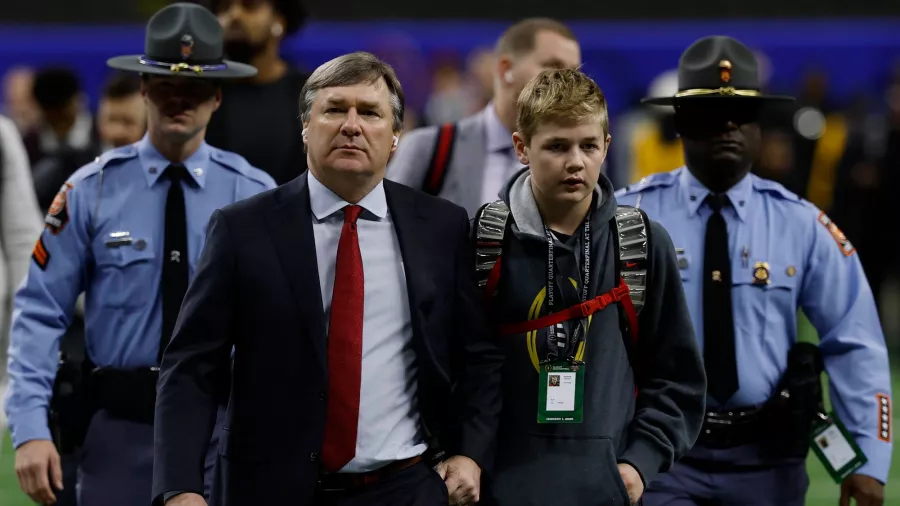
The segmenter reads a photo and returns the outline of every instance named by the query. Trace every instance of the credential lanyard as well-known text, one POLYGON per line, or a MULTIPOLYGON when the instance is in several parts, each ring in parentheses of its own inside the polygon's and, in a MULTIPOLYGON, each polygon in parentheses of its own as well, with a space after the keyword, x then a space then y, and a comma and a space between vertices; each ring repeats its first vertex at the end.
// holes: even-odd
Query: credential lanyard
MULTIPOLYGON (((580 321, 570 335, 566 334, 563 322, 547 328, 547 357, 545 362, 552 362, 563 357, 574 363, 578 345, 584 340, 585 328, 584 321, 580 321)), ((591 238, 591 227, 592 209, 586 217, 582 226, 583 258, 583 278, 580 297, 580 302, 584 303, 588 297, 591 268, 590 262, 591 238)), ((554 313, 555 295, 555 238, 545 224, 544 229, 548 247, 547 268, 546 300, 549 314, 554 313)))

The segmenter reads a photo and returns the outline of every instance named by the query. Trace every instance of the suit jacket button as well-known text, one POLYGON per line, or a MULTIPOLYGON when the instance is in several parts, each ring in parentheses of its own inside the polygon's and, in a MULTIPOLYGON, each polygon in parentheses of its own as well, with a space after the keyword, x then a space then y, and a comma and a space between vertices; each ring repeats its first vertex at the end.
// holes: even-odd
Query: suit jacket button
POLYGON ((311 452, 309 455, 310 462, 316 462, 318 459, 318 453, 315 452, 311 452))
POLYGON ((326 393, 324 392, 320 392, 319 397, 321 401, 325 401, 326 397, 326 393))

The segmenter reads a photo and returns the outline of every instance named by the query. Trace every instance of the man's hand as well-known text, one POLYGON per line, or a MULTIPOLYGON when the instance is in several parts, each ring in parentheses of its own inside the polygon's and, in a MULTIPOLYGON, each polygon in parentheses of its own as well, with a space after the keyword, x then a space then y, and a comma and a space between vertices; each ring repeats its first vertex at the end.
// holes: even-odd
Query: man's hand
POLYGON ((884 502, 884 485, 874 478, 865 475, 857 474, 853 474, 844 480, 841 486, 840 506, 850 506, 850 499, 854 498, 857 506, 882 506, 884 502))
POLYGON ((182 493, 172 497, 169 501, 165 502, 165 506, 208 506, 203 496, 193 493, 182 493))
POLYGON ((444 480, 448 490, 451 505, 467 505, 477 503, 480 499, 480 487, 481 469, 475 462, 465 456, 455 456, 440 463, 435 469, 444 480))
POLYGON ((31 440, 17 447, 15 459, 15 468, 21 490, 37 503, 44 505, 54 504, 57 499, 51 487, 51 483, 58 491, 63 489, 63 483, 60 457, 52 441, 46 440, 31 440))
POLYGON ((629 464, 621 463, 623 464, 618 464, 618 470, 626 488, 631 504, 636 504, 642 495, 644 490, 644 485, 641 477, 637 471, 629 464))

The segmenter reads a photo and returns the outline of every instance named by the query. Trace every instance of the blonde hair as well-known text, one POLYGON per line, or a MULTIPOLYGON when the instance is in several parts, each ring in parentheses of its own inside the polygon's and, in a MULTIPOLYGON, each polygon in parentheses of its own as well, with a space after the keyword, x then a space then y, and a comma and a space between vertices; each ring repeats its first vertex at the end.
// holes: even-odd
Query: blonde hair
POLYGON ((577 69, 544 70, 530 81, 519 95, 517 102, 517 130, 523 137, 526 143, 530 143, 532 136, 540 125, 549 122, 566 124, 575 123, 594 118, 601 123, 604 134, 608 134, 609 128, 607 105, 603 92, 592 79, 577 69))

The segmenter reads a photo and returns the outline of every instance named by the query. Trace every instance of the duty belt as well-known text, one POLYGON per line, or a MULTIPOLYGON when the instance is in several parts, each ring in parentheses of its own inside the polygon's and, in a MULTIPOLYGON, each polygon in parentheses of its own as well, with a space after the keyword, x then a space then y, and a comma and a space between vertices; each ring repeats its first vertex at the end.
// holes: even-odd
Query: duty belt
POLYGON ((760 440, 763 430, 762 424, 761 407, 740 407, 721 412, 707 412, 704 418, 703 426, 697 442, 699 446, 714 449, 725 449, 754 443, 760 440))
POLYGON ((96 408, 105 410, 113 417, 124 419, 139 423, 152 424, 154 417, 158 368, 148 368, 127 370, 107 368, 98 368, 93 370, 89 378, 90 394, 96 408))

